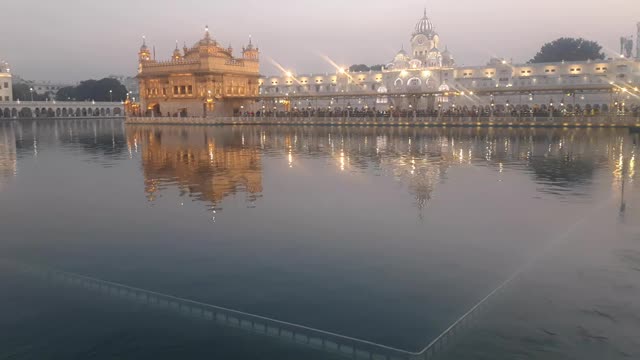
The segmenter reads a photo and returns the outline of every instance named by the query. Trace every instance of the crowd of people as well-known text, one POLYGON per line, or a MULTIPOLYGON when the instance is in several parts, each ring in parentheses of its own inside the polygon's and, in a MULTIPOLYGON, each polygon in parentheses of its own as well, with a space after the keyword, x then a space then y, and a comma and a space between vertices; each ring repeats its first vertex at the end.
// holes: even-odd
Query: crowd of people
POLYGON ((289 111, 267 109, 255 112, 238 112, 235 116, 250 117, 338 117, 342 118, 351 117, 389 118, 424 117, 512 117, 516 118, 529 117, 553 117, 576 116, 586 117, 606 114, 640 116, 640 105, 623 106, 613 106, 596 104, 592 105, 588 104, 584 106, 576 105, 559 106, 539 105, 532 106, 526 105, 494 105, 469 107, 465 106, 460 107, 455 105, 425 109, 398 109, 391 106, 383 110, 375 108, 362 107, 358 108, 321 107, 295 108, 289 111))

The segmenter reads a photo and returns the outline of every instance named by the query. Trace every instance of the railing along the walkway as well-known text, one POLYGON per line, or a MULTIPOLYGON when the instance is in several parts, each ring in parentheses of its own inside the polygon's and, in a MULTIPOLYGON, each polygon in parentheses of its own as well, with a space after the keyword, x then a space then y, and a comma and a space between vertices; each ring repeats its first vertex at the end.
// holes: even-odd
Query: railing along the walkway
POLYGON ((126 123, 133 124, 200 125, 325 125, 360 126, 446 126, 471 127, 485 126, 492 127, 627 127, 640 127, 640 118, 629 116, 602 116, 580 117, 524 117, 518 118, 508 117, 400 117, 275 117, 262 117, 126 117, 126 123))
POLYGON ((419 352, 413 352, 313 328, 196 301, 73 273, 35 266, 8 260, 0 260, 0 265, 14 271, 31 275, 53 282, 82 288, 108 296, 123 299, 156 308, 174 312, 212 322, 224 326, 242 329, 257 334, 272 337, 292 343, 352 359, 387 360, 422 360, 433 359, 444 352, 457 336, 473 322, 481 310, 485 308, 491 297, 501 290, 502 286, 495 290, 460 318, 419 352))

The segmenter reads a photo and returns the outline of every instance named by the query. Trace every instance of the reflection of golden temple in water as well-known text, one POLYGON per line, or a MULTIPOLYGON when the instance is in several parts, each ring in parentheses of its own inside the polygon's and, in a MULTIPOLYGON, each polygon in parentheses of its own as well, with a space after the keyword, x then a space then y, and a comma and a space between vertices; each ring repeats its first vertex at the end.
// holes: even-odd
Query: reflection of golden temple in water
POLYGON ((216 136, 215 131, 204 131, 200 128, 164 127, 160 128, 142 127, 133 127, 128 130, 127 140, 130 148, 141 146, 142 169, 145 180, 145 190, 150 201, 155 200, 159 192, 165 185, 176 184, 180 189, 182 195, 186 193, 199 200, 209 202, 216 206, 227 196, 240 192, 247 192, 249 201, 255 200, 262 191, 262 179, 261 156, 257 148, 243 147, 241 139, 216 136))
MULTIPOLYGON (((631 183, 635 175, 635 146, 628 134, 616 130, 534 129, 457 129, 294 127, 267 127, 249 126, 227 127, 145 127, 133 126, 128 129, 128 143, 131 148, 141 145, 143 169, 148 197, 153 200, 164 186, 174 184, 198 199, 217 204, 225 197, 240 192, 247 192, 250 201, 262 192, 262 157, 282 160, 290 167, 296 167, 300 158, 328 158, 338 172, 346 174, 361 171, 369 171, 393 178, 403 185, 412 196, 421 217, 438 184, 445 183, 450 167, 482 166, 498 173, 513 170, 530 175, 537 184, 540 192, 561 196, 583 195, 598 169, 619 168, 622 161, 626 163, 626 173, 631 183)), ((621 171, 617 170, 612 180, 616 189, 621 171)))
POLYGON ((17 174, 17 157, 15 132, 13 130, 9 125, 5 126, 0 124, 0 191, 2 191, 6 183, 17 174))

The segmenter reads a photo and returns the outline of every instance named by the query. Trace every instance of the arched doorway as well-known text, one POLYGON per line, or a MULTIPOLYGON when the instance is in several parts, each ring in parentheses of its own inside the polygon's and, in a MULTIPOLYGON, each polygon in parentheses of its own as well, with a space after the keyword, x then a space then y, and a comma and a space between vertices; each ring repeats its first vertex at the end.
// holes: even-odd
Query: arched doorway
POLYGON ((161 112, 160 105, 156 103, 152 103, 147 106, 147 115, 150 116, 161 116, 161 112))
MULTIPOLYGON (((33 117, 33 113, 31 109, 27 107, 20 109, 20 111, 19 116, 22 118, 31 118, 33 117)), ((37 110, 36 108, 36 117, 39 112, 38 108, 37 110)))

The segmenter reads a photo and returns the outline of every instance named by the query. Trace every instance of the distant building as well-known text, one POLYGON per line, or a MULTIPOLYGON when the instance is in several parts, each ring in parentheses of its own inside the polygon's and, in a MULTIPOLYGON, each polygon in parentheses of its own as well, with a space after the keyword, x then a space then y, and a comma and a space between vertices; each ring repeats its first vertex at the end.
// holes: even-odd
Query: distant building
POLYGON ((108 77, 119 81, 126 89, 128 93, 128 97, 131 99, 135 98, 140 100, 139 84, 139 80, 134 76, 112 75, 108 77))
POLYGON ((207 27, 202 39, 189 48, 185 45, 181 52, 177 45, 170 60, 166 61, 157 61, 151 56, 151 52, 144 40, 139 52, 139 72, 138 76, 140 91, 141 108, 147 115, 160 116, 174 115, 193 116, 230 115, 241 110, 249 102, 246 98, 259 95, 259 50, 249 41, 248 47, 243 47, 241 58, 234 57, 232 46, 224 47, 212 38, 207 27))
MULTIPOLYGON (((61 88, 69 86, 73 86, 73 84, 67 83, 56 82, 36 80, 26 80, 19 76, 14 76, 14 83, 19 84, 24 84, 28 86, 32 89, 34 94, 43 95, 47 95, 48 93, 48 98, 51 100, 55 99, 57 93, 61 88)), ((25 100, 24 98, 19 100, 25 100)))
POLYGON ((0 60, 0 101, 8 102, 9 101, 13 101, 12 82, 12 77, 9 66, 6 62, 0 60))
MULTIPOLYGON (((356 104, 351 102, 352 107, 376 106, 381 110, 393 105, 397 108, 421 107, 433 108, 439 104, 447 107, 453 105, 453 98, 443 97, 420 97, 417 103, 410 104, 408 98, 391 100, 384 97, 385 93, 413 93, 458 91, 473 95, 477 92, 486 93, 493 89, 522 90, 522 94, 496 97, 484 96, 463 96, 456 99, 458 105, 488 105, 493 101, 505 103, 535 106, 548 105, 551 100, 549 96, 529 96, 528 90, 567 89, 611 84, 619 86, 632 84, 636 87, 640 82, 640 51, 637 59, 620 56, 606 60, 580 61, 534 64, 516 64, 504 59, 493 58, 484 66, 464 66, 456 64, 452 55, 445 46, 443 51, 441 38, 426 12, 418 21, 410 37, 411 49, 407 51, 402 48, 381 71, 351 72, 339 68, 335 73, 319 74, 295 74, 289 73, 261 78, 261 95, 326 95, 351 93, 355 94, 380 95, 377 99, 369 97, 356 104)), ((601 93, 572 96, 577 103, 590 103, 606 104, 612 101, 609 94, 601 93)), ((336 104, 332 101, 300 101, 294 104, 282 103, 277 106, 287 108, 314 106, 343 106, 347 104, 336 104)), ((256 110, 265 105, 257 105, 251 110, 256 110)), ((634 99, 627 93, 624 99, 634 99)), ((629 45, 627 40, 624 44, 625 51, 629 45)), ((640 39, 640 23, 638 29, 640 39)))
POLYGON ((61 88, 74 85, 70 84, 62 83, 57 83, 49 81, 38 81, 26 80, 25 83, 33 89, 34 93, 41 95, 49 94, 51 98, 54 98, 57 93, 61 88))
POLYGON ((637 25, 636 44, 636 58, 640 59, 640 22, 638 22, 637 25))

